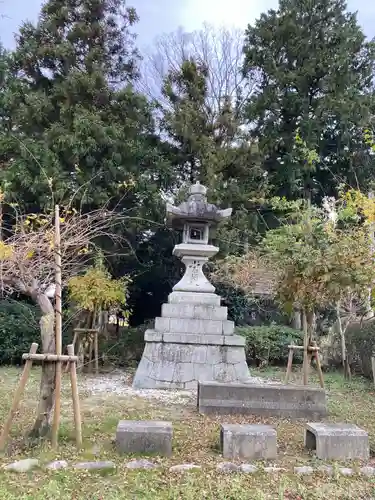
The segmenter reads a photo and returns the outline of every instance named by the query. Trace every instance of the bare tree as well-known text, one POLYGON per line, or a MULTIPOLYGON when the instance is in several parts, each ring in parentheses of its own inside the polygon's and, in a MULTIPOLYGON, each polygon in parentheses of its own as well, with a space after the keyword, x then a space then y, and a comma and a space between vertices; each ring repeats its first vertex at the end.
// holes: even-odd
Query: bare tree
POLYGON ((139 82, 140 90, 146 94, 150 99, 156 101, 163 107, 168 107, 170 103, 162 96, 161 91, 164 79, 170 71, 178 71, 184 61, 188 59, 193 59, 206 67, 208 74, 207 80, 208 86, 207 106, 215 113, 219 113, 227 101, 236 101, 238 110, 254 89, 255 81, 250 85, 244 78, 242 74, 244 32, 238 29, 218 28, 205 24, 203 29, 188 33, 180 29, 175 32, 157 38, 153 47, 144 52, 141 72, 142 76, 139 82))
MULTIPOLYGON (((54 215, 50 215, 38 215, 16 216, 16 223, 10 236, 0 243, 0 285, 4 293, 20 292, 28 296, 39 306, 41 314, 40 328, 43 353, 55 353, 55 338, 54 327, 55 315, 53 302, 55 265, 54 254, 54 215)), ((119 243, 120 237, 111 232, 112 225, 121 223, 121 219, 116 213, 104 209, 100 209, 87 214, 83 214, 71 211, 61 218, 61 253, 63 285, 67 285, 70 278, 83 270, 90 261, 92 256, 90 250, 99 238, 108 237, 119 243)), ((31 434, 34 438, 44 436, 49 432, 51 416, 54 402, 55 378, 55 365, 51 363, 44 363, 42 370, 40 393, 37 415, 31 434)))

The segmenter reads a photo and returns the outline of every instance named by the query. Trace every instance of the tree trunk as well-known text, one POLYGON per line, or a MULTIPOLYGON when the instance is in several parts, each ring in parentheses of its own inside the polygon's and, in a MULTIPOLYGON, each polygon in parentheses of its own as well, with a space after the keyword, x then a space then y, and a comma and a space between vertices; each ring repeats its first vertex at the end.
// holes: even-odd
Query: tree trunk
POLYGON ((293 312, 292 319, 292 328, 296 329, 297 330, 302 330, 301 312, 299 309, 295 309, 293 312))
POLYGON ((342 323, 340 311, 340 303, 338 302, 336 307, 337 319, 338 326, 339 330, 341 344, 342 358, 342 363, 344 375, 345 378, 350 380, 351 378, 351 372, 349 363, 347 357, 347 353, 345 333, 346 327, 344 330, 342 323))
MULTIPOLYGON (((30 433, 30 437, 35 438, 44 437, 49 434, 52 412, 54 404, 55 380, 55 363, 48 362, 42 364, 42 371, 40 389, 40 397, 37 412, 37 416, 33 427, 30 433)), ((37 293, 34 297, 35 302, 39 305, 42 315, 40 322, 41 337, 43 353, 55 353, 56 349, 54 326, 54 308, 49 298, 44 294, 37 293)))

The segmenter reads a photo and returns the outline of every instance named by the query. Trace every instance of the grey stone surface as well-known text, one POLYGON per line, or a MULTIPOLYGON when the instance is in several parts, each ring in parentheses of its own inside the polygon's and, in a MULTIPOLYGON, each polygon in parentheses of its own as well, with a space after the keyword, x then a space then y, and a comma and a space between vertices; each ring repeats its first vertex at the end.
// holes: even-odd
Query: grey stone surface
POLYGON ((297 466, 299 467, 294 467, 294 473, 298 475, 308 475, 313 474, 314 470, 313 467, 309 466, 297 466))
POLYGON ((182 472, 201 469, 201 466, 195 464, 189 463, 187 464, 183 464, 177 465, 170 467, 169 471, 172 472, 182 472))
POLYGON ((366 476, 370 477, 375 475, 375 467, 367 466, 365 466, 360 468, 360 473, 366 476))
POLYGON ((74 469, 93 470, 108 470, 115 469, 115 466, 116 467, 114 463, 110 461, 96 461, 94 462, 89 461, 85 462, 82 462, 74 464, 73 467, 74 469))
MULTIPOLYGON (((244 338, 232 335, 232 344, 239 340, 242 345, 235 345, 227 346, 218 344, 214 345, 199 343, 191 343, 186 334, 181 343, 169 342, 160 343, 154 342, 147 342, 133 382, 133 387, 137 388, 184 389, 196 389, 198 381, 217 380, 224 382, 248 381, 249 377, 249 371, 247 366, 243 344, 244 338)), ((192 340, 200 341, 199 335, 191 335, 192 340)), ((174 341, 181 334, 175 334, 174 341)), ((164 337, 173 335, 171 334, 163 334, 164 337)), ((204 340, 212 336, 207 335, 204 340)), ((218 341, 225 337, 221 336, 218 341)))
POLYGON ((234 323, 228 320, 198 319, 193 318, 157 317, 155 320, 155 325, 154 329, 156 332, 167 333, 173 333, 211 335, 226 335, 230 336, 233 335, 234 329, 234 323))
POLYGON ((173 430, 171 422, 155 421, 124 421, 119 421, 116 434, 116 446, 118 451, 122 453, 144 453, 155 454, 163 456, 170 456, 172 453, 172 442, 173 430))
POLYGON ((14 462, 5 466, 5 470, 12 471, 20 473, 24 473, 29 471, 33 469, 39 465, 39 461, 36 459, 27 458, 29 459, 25 459, 14 462))
POLYGON ((217 465, 216 470, 219 472, 227 473, 240 472, 240 466, 234 463, 230 462, 222 462, 217 465))
POLYGON ((361 429, 357 426, 353 424, 307 423, 305 431, 305 445, 307 449, 316 450, 316 455, 319 459, 328 460, 344 460, 359 459, 366 460, 369 456, 369 441, 367 432, 361 429))
MULTIPOLYGON (((233 383, 211 382, 203 381, 199 383, 198 398, 198 408, 201 413, 208 414, 248 414, 270 416, 278 416, 286 418, 296 418, 321 417, 327 415, 326 402, 326 395, 324 389, 313 388, 304 386, 256 384, 248 383, 237 383, 235 379, 231 379, 233 383)), ((234 365, 236 371, 238 366, 234 365)))
POLYGON ((145 459, 141 459, 137 460, 135 459, 131 461, 127 463, 126 463, 125 467, 129 469, 154 469, 159 467, 159 465, 145 459))
POLYGON ((244 473, 251 474, 257 472, 258 468, 255 466, 251 464, 246 464, 246 463, 240 465, 240 471, 244 473))
POLYGON ((269 466, 264 468, 264 472, 269 473, 273 473, 284 472, 287 470, 284 468, 279 467, 275 466, 269 466))
POLYGON ((173 318, 201 319, 216 320, 227 320, 227 307, 209 304, 201 304, 185 303, 183 302, 175 304, 171 303, 166 303, 162 305, 162 317, 173 318))
POLYGON ((147 343, 158 343, 158 351, 157 355, 160 357, 162 351, 165 343, 166 344, 207 345, 222 346, 222 345, 244 347, 246 342, 244 337, 237 335, 227 335, 229 336, 209 334, 211 335, 196 333, 186 333, 160 332, 150 329, 146 330, 144 338, 147 343))
POLYGON ((339 473, 344 476, 352 476, 354 472, 352 468, 342 467, 340 468, 339 469, 339 473))
POLYGON ((275 429, 267 425, 251 425, 229 424, 222 424, 220 437, 222 454, 224 458, 235 459, 239 458, 254 459, 274 459, 277 455, 277 438, 275 429))
POLYGON ((47 469, 56 470, 64 469, 68 467, 68 462, 64 460, 57 460, 49 463, 46 467, 47 469))
POLYGON ((201 293, 197 292, 193 293, 189 292, 180 292, 176 291, 171 293, 168 297, 168 303, 173 304, 182 304, 180 303, 197 304, 201 305, 203 304, 207 304, 215 306, 220 306, 221 302, 221 297, 214 293, 201 293))

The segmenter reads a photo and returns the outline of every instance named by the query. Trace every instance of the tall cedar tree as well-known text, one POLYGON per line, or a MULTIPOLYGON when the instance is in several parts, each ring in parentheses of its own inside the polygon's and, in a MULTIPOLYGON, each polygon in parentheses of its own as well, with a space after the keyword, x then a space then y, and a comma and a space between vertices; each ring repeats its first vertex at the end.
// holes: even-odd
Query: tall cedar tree
MULTIPOLYGON (((252 216, 250 212, 254 205, 254 200, 262 196, 263 180, 259 166, 257 150, 248 134, 241 129, 241 115, 236 97, 223 95, 219 106, 214 107, 208 92, 209 73, 210 69, 204 62, 191 58, 183 61, 180 67, 170 70, 164 81, 163 97, 170 105, 163 105, 161 127, 175 147, 173 162, 178 183, 193 182, 198 180, 209 188, 210 201, 234 208, 234 217, 225 230, 226 239, 232 251, 237 250, 247 240, 252 216), (233 246, 234 240, 238 245, 233 246)), ((220 246, 225 248, 225 241, 220 246)))
POLYGON ((1 120, 0 151, 3 177, 8 183, 8 189, 28 211, 37 211, 51 204, 52 191, 56 200, 70 199, 74 195, 76 201, 89 211, 111 200, 121 208, 136 210, 136 215, 150 215, 162 178, 158 171, 163 170, 150 107, 144 97, 133 90, 133 84, 137 76, 138 55, 134 43, 134 36, 131 30, 137 19, 135 9, 125 7, 125 0, 49 0, 42 8, 37 24, 24 23, 17 38, 16 50, 9 57, 10 72, 8 79, 12 84, 2 88, 6 104, 6 119, 1 120))
POLYGON ((370 125, 374 110, 373 78, 374 70, 374 43, 366 41, 355 15, 346 11, 346 3, 342 0, 280 0, 278 11, 271 10, 261 16, 254 26, 248 26, 244 48, 244 72, 252 81, 255 73, 260 79, 260 85, 248 102, 246 116, 264 155, 264 164, 276 194, 289 197, 310 199, 333 194, 338 184, 345 182, 353 186, 366 186, 370 178, 374 179, 374 160, 364 142, 363 130, 370 125), (317 152, 315 159, 307 161, 306 150, 317 152), (296 145, 296 134, 300 139, 296 145))

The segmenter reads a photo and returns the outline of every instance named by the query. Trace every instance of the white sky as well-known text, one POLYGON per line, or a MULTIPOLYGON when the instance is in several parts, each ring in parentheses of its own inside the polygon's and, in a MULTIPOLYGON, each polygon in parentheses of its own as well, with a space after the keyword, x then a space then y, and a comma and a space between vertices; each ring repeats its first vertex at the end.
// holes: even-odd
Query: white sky
MULTIPOLYGON (((225 25, 229 27, 235 26, 241 28, 246 28, 247 24, 252 23, 261 13, 278 6, 278 0, 218 0, 128 0, 127 4, 135 7, 140 17, 140 22, 134 29, 139 34, 138 41, 140 46, 150 45, 156 36, 166 32, 170 32, 182 27, 189 31, 199 29, 204 22, 215 25, 225 25)), ((0 0, 0 39, 5 46, 9 48, 14 47, 14 34, 23 20, 36 21, 42 4, 42 0, 0 0)), ((359 20, 367 35, 371 37, 375 35, 375 0, 348 0, 348 6, 351 11, 358 11, 359 20)))
POLYGON ((261 2, 258 0, 188 0, 184 9, 182 25, 188 30, 198 29, 204 22, 215 25, 222 26, 222 25, 235 26, 241 28, 245 28, 249 22, 253 22, 263 12, 271 8, 276 8, 278 3, 277 0, 265 0, 261 2))

